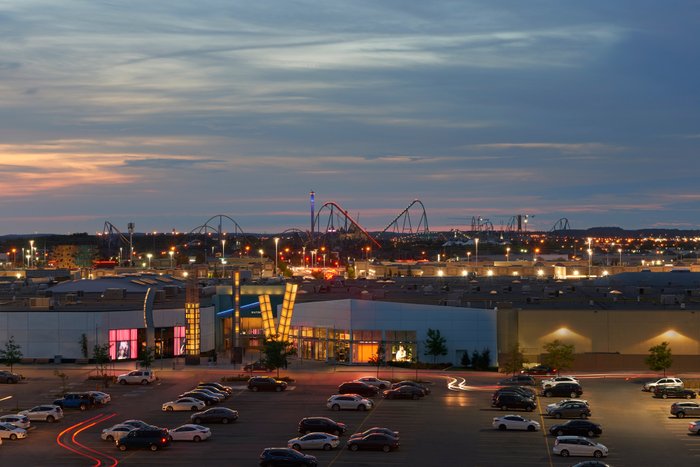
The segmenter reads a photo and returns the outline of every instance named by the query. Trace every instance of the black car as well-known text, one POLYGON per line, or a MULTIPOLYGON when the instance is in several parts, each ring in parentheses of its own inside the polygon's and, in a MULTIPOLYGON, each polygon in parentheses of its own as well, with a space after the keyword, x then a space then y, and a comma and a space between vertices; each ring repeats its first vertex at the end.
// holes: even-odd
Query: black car
POLYGON ((0 383, 18 383, 21 379, 20 375, 4 370, 0 370, 0 383))
POLYGON ((400 387, 383 391, 384 398, 389 399, 411 399, 415 400, 426 396, 423 390, 417 387, 409 386, 400 386, 400 387))
POLYGON ((225 391, 217 389, 216 387, 210 386, 204 386, 200 384, 191 391, 196 391, 205 390, 203 391, 206 395, 206 391, 212 392, 215 396, 219 396, 225 399, 228 399, 231 395, 231 394, 225 391))
POLYGON ((260 391, 275 391, 279 392, 287 389, 287 384, 285 381, 277 380, 271 377, 257 376, 250 378, 248 382, 248 389, 255 392, 260 391))
POLYGON ((677 398, 694 399, 697 397, 697 393, 693 390, 677 387, 658 387, 654 390, 653 397, 666 399, 667 398, 677 398))
POLYGON ((536 366, 526 369, 521 370, 521 374, 530 375, 553 375, 558 374, 558 369, 545 365, 536 365, 536 366))
POLYGON ((493 393, 493 399, 495 400, 499 395, 508 393, 509 394, 518 394, 531 399, 535 399, 536 393, 533 389, 523 386, 509 386, 507 387, 500 388, 493 393))
POLYGON ((313 456, 304 454, 290 448, 283 448, 265 448, 260 455, 260 460, 259 465, 262 467, 317 467, 317 459, 313 456))
POLYGON ((244 365, 244 371, 252 372, 253 371, 261 371, 268 372, 273 370, 273 368, 261 361, 258 361, 244 365))
POLYGON ((536 403, 531 399, 515 394, 503 394, 499 396, 492 402, 492 406, 499 408, 502 410, 513 409, 522 409, 528 411, 533 411, 536 407, 536 403))
POLYGON ((348 449, 355 451, 362 449, 363 450, 380 450, 387 452, 399 448, 399 439, 380 433, 374 433, 363 437, 350 438, 347 443, 348 449))
POLYGON ((210 405, 218 403, 218 399, 201 392, 195 391, 193 390, 179 395, 180 398, 185 397, 191 397, 203 401, 206 405, 210 405))
POLYGON ((524 386, 536 386, 536 381, 534 377, 527 375, 516 375, 509 378, 498 381, 498 385, 513 386, 511 385, 524 386))
POLYGON ((221 423, 225 424, 235 422, 239 416, 237 411, 224 407, 218 407, 216 408, 211 408, 204 411, 192 414, 190 418, 191 418, 192 423, 196 424, 209 423, 221 423))
POLYGON ((208 387, 212 387, 222 392, 224 392, 230 395, 233 394, 233 390, 230 386, 226 386, 221 384, 217 382, 200 382, 197 387, 202 387, 206 388, 208 387))
POLYGON ((341 384, 338 388, 338 394, 356 394, 360 395, 364 397, 372 397, 377 395, 379 391, 379 387, 372 386, 365 383, 359 382, 346 382, 341 384))
POLYGON ((393 389, 395 389, 402 386, 409 386, 416 387, 422 389, 425 395, 427 395, 431 393, 431 389, 426 385, 421 384, 413 381, 407 380, 403 381, 401 381, 397 383, 393 383, 391 387, 393 389))
POLYGON ((548 387, 544 390, 543 394, 547 397, 554 397, 552 396, 564 397, 579 398, 583 393, 583 389, 579 384, 573 383, 561 383, 554 386, 548 387))
POLYGON ((576 464, 571 467, 612 467, 608 464, 600 461, 584 461, 576 464))
POLYGON ((600 425, 587 420, 570 420, 562 424, 554 425, 549 429, 550 434, 557 436, 571 435, 591 437, 602 434, 602 428, 600 425))
POLYGON ((327 433, 339 436, 346 432, 346 424, 338 422, 326 417, 307 417, 300 420, 298 431, 301 433, 306 434, 312 432, 320 432, 327 433))
POLYGON ((147 428, 137 429, 130 432, 125 436, 119 439, 116 443, 119 450, 124 451, 128 449, 149 449, 152 451, 156 451, 169 445, 170 441, 168 434, 166 430, 153 427, 155 428, 147 428))

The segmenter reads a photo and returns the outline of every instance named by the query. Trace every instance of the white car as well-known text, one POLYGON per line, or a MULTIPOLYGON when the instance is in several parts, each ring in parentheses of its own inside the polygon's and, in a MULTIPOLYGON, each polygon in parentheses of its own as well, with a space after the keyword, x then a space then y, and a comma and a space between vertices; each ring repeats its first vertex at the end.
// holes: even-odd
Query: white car
POLYGON ((195 411, 204 409, 206 406, 205 402, 191 397, 184 397, 178 399, 174 401, 170 401, 162 404, 162 411, 195 411))
POLYGON ((501 431, 510 430, 515 430, 540 431, 540 424, 536 421, 524 418, 519 415, 508 415, 500 417, 493 417, 492 427, 501 431))
POLYGON ((312 449, 322 449, 327 451, 339 446, 340 441, 338 436, 326 433, 318 432, 313 432, 300 437, 291 439, 287 442, 287 447, 294 449, 298 451, 312 449))
POLYGON ((126 374, 119 375, 117 378, 117 383, 124 385, 127 384, 140 384, 145 385, 155 381, 155 376, 153 371, 149 370, 136 370, 130 372, 126 374))
POLYGON ((579 436, 558 436, 555 441, 555 444, 553 448, 553 453, 563 457, 574 456, 592 456, 598 458, 603 457, 608 455, 608 448, 585 437, 579 436))
POLYGON ((367 377, 362 377, 355 380, 355 381, 362 382, 369 385, 377 387, 380 389, 386 389, 391 388, 391 382, 386 380, 381 380, 375 377, 365 376, 367 377))
POLYGON ((27 430, 23 429, 9 423, 0 423, 0 438, 13 440, 27 438, 27 430))
POLYGON ((169 435, 172 441, 188 441, 199 442, 207 439, 211 437, 211 432, 210 428, 195 424, 185 424, 169 431, 169 435))
POLYGON ((582 403, 586 405, 589 405, 587 400, 579 399, 564 399, 557 402, 548 404, 545 408, 545 412, 548 414, 549 413, 553 410, 561 406, 561 405, 569 402, 582 403))
POLYGON ((17 415, 5 415, 0 417, 0 423, 9 423, 16 426, 20 428, 27 429, 31 426, 31 422, 27 416, 21 415, 15 414, 17 415))
POLYGON ((101 440, 111 441, 115 441, 120 439, 125 436, 132 430, 137 429, 134 426, 122 424, 118 424, 111 427, 103 429, 101 435, 101 440))
POLYGON ((690 422, 688 427, 688 431, 693 434, 699 434, 700 428, 700 420, 694 422, 690 422))
POLYGON ((111 398, 110 394, 99 391, 87 391, 88 394, 94 398, 96 402, 100 404, 105 405, 111 402, 111 398))
POLYGON ((333 410, 356 410, 360 411, 371 410, 373 407, 373 402, 370 400, 356 394, 344 394, 340 395, 332 395, 327 401, 327 407, 333 410))
POLYGON ((141 420, 135 419, 131 419, 123 422, 120 423, 122 424, 131 426, 135 428, 148 428, 153 426, 141 420))
POLYGON ((572 376, 559 376, 551 378, 542 380, 541 385, 542 389, 552 387, 562 383, 573 383, 580 384, 578 379, 572 376))
POLYGON ((684 384, 682 380, 678 378, 674 377, 665 377, 653 382, 645 383, 642 389, 644 391, 648 391, 653 392, 657 388, 668 387, 672 387, 683 388, 684 384))
POLYGON ((32 421, 45 421, 51 423, 56 421, 62 419, 64 415, 61 407, 54 405, 39 405, 41 406, 36 406, 31 409, 19 412, 19 415, 23 415, 27 417, 32 421))

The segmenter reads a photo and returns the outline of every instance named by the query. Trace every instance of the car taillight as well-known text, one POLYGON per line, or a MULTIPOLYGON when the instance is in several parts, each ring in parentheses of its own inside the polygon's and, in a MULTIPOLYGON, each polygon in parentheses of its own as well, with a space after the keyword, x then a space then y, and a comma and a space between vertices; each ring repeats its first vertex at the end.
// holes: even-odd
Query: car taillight
POLYGON ((162 438, 161 442, 164 443, 168 442, 167 441, 167 439, 166 438, 162 438))

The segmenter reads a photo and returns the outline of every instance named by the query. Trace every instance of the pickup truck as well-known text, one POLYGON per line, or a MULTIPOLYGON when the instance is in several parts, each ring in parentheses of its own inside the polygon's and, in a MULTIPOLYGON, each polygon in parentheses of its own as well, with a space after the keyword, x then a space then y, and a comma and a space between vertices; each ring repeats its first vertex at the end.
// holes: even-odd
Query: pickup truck
POLYGON ((53 404, 58 406, 63 409, 68 408, 76 408, 82 411, 86 410, 96 405, 95 398, 86 393, 66 393, 63 398, 55 400, 53 404))

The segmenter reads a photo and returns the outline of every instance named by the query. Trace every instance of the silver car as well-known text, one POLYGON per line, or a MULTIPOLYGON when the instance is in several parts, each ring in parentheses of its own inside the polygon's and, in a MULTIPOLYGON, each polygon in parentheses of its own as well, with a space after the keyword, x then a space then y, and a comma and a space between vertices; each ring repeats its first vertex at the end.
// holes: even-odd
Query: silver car
POLYGON ((62 419, 64 415, 61 407, 54 405, 39 405, 41 406, 36 406, 30 409, 19 412, 19 415, 23 415, 27 417, 32 421, 45 421, 51 423, 62 419))
POLYGON ((579 436, 558 436, 555 441, 555 444, 553 448, 553 453, 563 457, 574 456, 592 456, 598 458, 600 458, 608 455, 608 448, 585 437, 579 436))
POLYGON ((291 439, 287 443, 287 447, 297 450, 317 449, 330 450, 339 446, 339 437, 331 434, 319 432, 313 432, 300 437, 291 439))
POLYGON ((371 410, 373 407, 373 402, 370 400, 356 394, 343 394, 339 395, 332 395, 327 401, 327 407, 333 410, 356 410, 360 411, 371 410))
POLYGON ((20 428, 27 429, 31 426, 31 422, 27 416, 21 415, 15 414, 17 415, 5 415, 0 417, 0 423, 9 423, 16 426, 20 428))
POLYGON ((9 423, 0 423, 0 438, 13 440, 27 438, 27 430, 23 429, 9 423))

